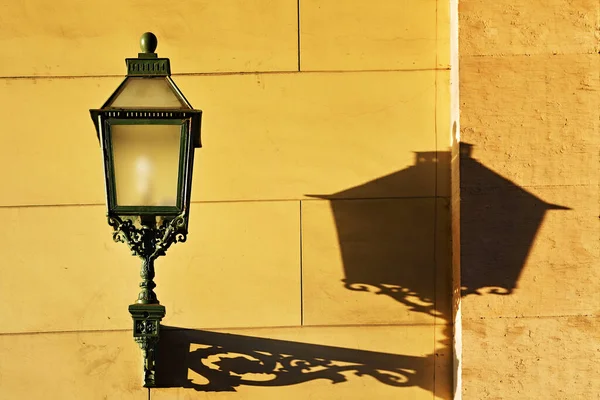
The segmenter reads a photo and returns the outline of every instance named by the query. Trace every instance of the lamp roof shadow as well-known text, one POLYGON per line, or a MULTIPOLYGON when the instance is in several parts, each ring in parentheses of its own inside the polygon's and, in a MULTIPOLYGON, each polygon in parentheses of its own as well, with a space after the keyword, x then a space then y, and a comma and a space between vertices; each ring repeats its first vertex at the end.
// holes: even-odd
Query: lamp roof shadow
POLYGON ((435 303, 435 258, 434 251, 436 215, 435 178, 439 163, 450 165, 450 152, 415 152, 415 165, 330 195, 312 195, 311 197, 328 200, 332 200, 331 205, 337 231, 344 272, 343 285, 350 290, 388 296, 403 305, 408 313, 416 312, 450 319, 447 311, 438 309, 435 303), (351 199, 359 201, 340 201, 351 199))
MULTIPOLYGON (((345 275, 343 282, 348 289, 388 295, 408 307, 411 311, 438 315, 447 314, 448 310, 438 310, 434 303, 435 259, 433 250, 436 225, 435 197, 428 188, 439 170, 450 169, 451 152, 415 152, 415 165, 335 193, 310 197, 327 200, 341 200, 358 199, 362 201, 332 201, 331 205, 336 225, 345 275)), ((510 294, 515 289, 538 230, 547 211, 570 209, 564 206, 548 203, 496 173, 471 157, 472 145, 461 142, 461 242, 470 244, 462 247, 461 266, 463 294, 478 293, 486 287, 489 293, 510 294)), ((445 222, 449 231, 449 217, 445 222)), ((449 257, 447 268, 451 268, 449 257)))
POLYGON ((510 294, 517 286, 518 280, 526 262, 530 250, 547 211, 558 210, 570 210, 569 207, 548 203, 490 169, 472 157, 473 145, 462 142, 460 146, 461 198, 461 283, 463 287, 463 295, 472 294, 481 294, 480 289, 489 288, 488 293, 501 294, 510 294))
POLYGON ((397 171, 356 186, 331 194, 324 195, 318 194, 306 195, 310 197, 330 200, 339 199, 399 198, 422 197, 432 196, 434 193, 434 185, 436 173, 437 163, 449 164, 450 160, 450 152, 432 152, 414 152, 414 165, 402 170, 397 171))

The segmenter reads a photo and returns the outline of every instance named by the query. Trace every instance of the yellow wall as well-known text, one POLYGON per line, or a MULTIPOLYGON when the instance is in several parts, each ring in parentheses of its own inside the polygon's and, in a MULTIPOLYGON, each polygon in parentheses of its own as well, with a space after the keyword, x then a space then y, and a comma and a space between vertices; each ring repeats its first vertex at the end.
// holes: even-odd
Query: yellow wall
POLYGON ((461 160, 461 196, 462 284, 465 290, 462 301, 463 331, 463 398, 477 400, 508 399, 590 399, 599 397, 600 381, 597 377, 600 342, 600 321, 598 317, 600 294, 598 195, 600 128, 598 19, 600 3, 594 0, 581 0, 532 2, 465 0, 460 3, 460 52, 461 142, 471 144, 471 150, 463 152, 461 160))
POLYGON ((281 0, 181 1, 31 1, 2 1, 1 14, 0 113, 1 229, 0 304, 0 394, 1 399, 146 399, 147 391, 141 388, 141 354, 132 338, 127 305, 137 298, 139 263, 123 244, 114 244, 105 217, 101 155, 88 109, 100 106, 123 78, 125 57, 136 57, 138 35, 150 29, 159 37, 158 56, 170 57, 175 80, 193 106, 203 109, 203 148, 197 151, 188 242, 175 245, 157 264, 157 295, 167 309, 163 332, 157 380, 170 387, 151 390, 152 399, 199 398, 448 399, 452 392, 450 212, 450 90, 449 5, 446 0, 394 1, 281 0))

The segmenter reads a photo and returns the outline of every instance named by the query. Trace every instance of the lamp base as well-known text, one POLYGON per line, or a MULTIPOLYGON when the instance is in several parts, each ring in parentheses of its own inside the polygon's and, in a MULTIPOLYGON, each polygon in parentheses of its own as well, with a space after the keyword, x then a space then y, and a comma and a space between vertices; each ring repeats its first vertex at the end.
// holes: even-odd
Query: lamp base
POLYGON ((133 320, 133 333, 134 339, 140 347, 142 351, 144 367, 144 378, 143 387, 156 387, 155 374, 155 360, 156 348, 159 338, 160 323, 162 319, 166 314, 166 308, 159 304, 141 304, 137 303, 129 306, 129 311, 133 320))

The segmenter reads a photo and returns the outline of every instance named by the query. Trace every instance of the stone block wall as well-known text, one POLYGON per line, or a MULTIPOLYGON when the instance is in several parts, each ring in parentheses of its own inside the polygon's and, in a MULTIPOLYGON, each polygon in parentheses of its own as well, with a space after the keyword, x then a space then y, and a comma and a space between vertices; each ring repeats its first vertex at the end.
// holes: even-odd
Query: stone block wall
POLYGON ((193 399, 204 398, 449 399, 452 391, 450 213, 450 96, 449 5, 443 0, 395 1, 238 0, 226 1, 107 1, 96 3, 74 0, 1 2, 0 125, 1 217, 0 312, 0 399, 193 399), (158 56, 171 58, 173 78, 194 107, 203 109, 203 148, 196 151, 189 238, 157 261, 156 292, 167 310, 159 353, 157 379, 162 387, 149 392, 141 387, 141 354, 133 340, 127 306, 137 298, 139 263, 123 244, 114 244, 105 217, 101 155, 88 109, 99 107, 118 85, 125 73, 124 58, 137 56, 139 35, 149 30, 158 35, 158 56))
POLYGON ((461 242, 463 353, 463 399, 593 399, 600 393, 600 382, 596 378, 600 344, 598 309, 600 294, 598 195, 599 171, 598 146, 600 142, 599 119, 600 99, 598 95, 600 67, 598 36, 600 3, 589 0, 522 2, 464 0, 459 5, 461 156, 460 178, 461 208, 461 242))

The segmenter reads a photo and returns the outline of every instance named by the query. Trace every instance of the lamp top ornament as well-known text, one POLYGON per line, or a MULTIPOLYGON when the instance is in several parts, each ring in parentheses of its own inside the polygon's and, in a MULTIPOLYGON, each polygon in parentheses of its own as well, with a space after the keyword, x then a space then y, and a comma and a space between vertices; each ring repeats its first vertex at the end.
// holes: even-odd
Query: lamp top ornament
POLYGON ((168 58, 159 58, 155 51, 158 44, 158 38, 151 32, 145 32, 140 38, 140 48, 142 52, 138 54, 138 58, 127 58, 126 60, 128 76, 170 76, 170 62, 168 58))
POLYGON ((158 41, 156 36, 151 32, 146 32, 141 36, 140 41, 140 47, 142 51, 142 53, 147 54, 155 54, 155 51, 157 47, 158 41))

